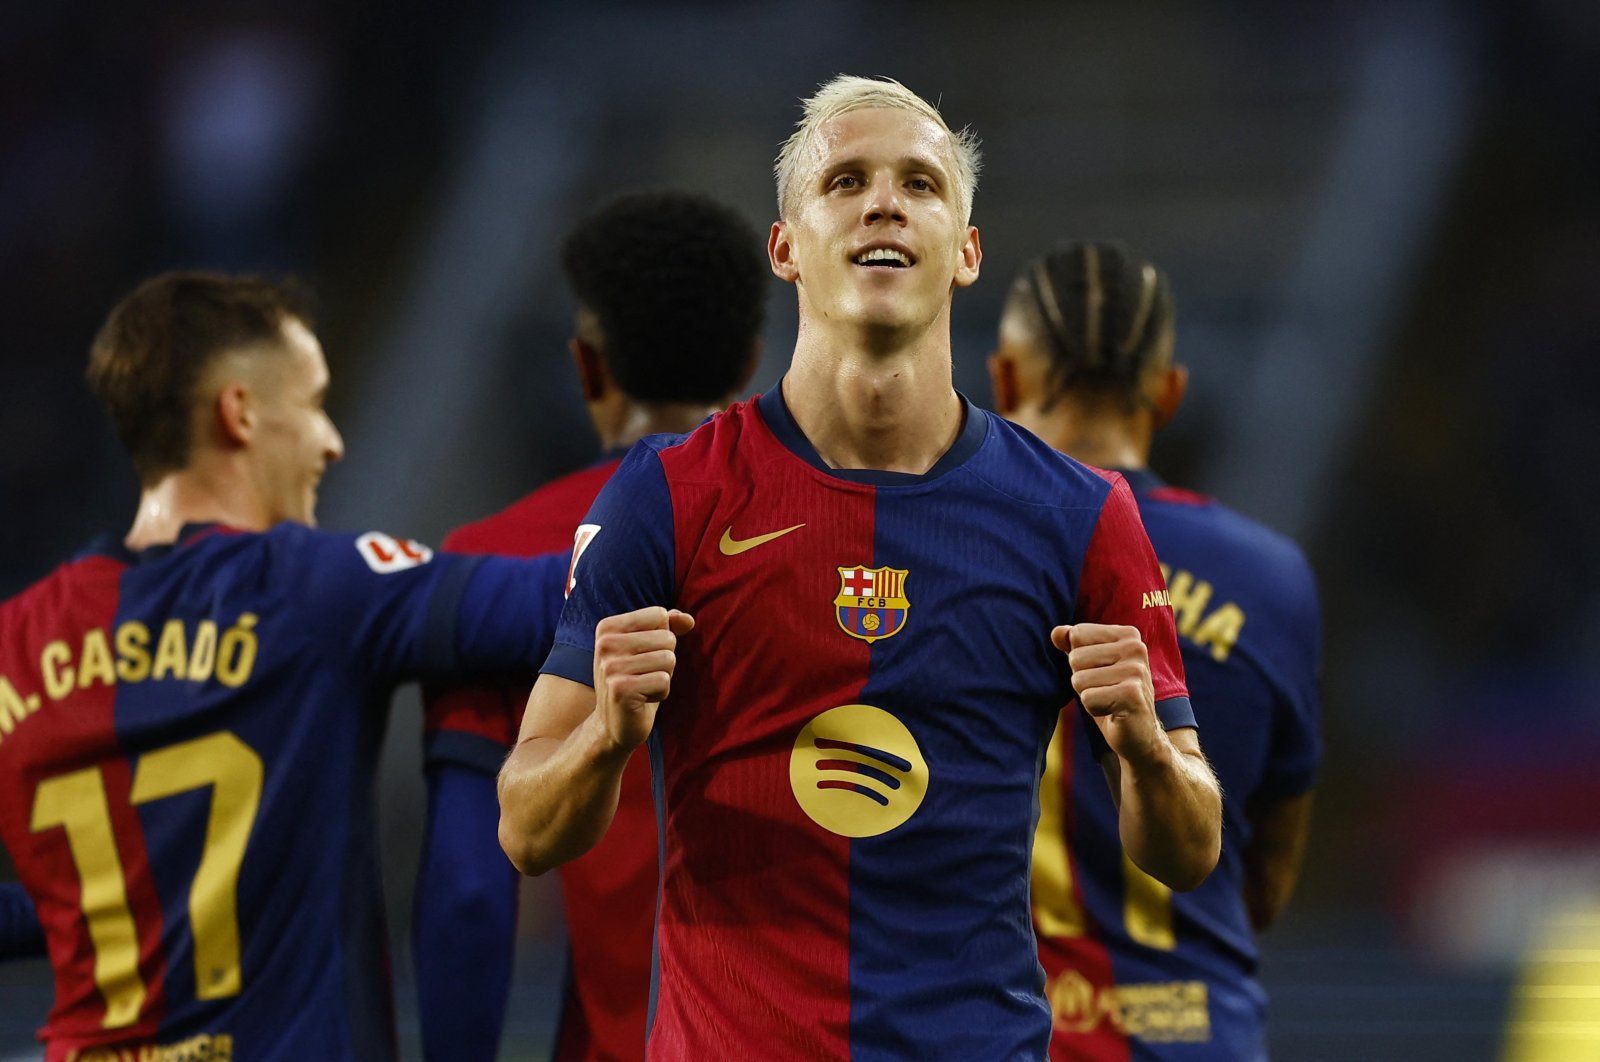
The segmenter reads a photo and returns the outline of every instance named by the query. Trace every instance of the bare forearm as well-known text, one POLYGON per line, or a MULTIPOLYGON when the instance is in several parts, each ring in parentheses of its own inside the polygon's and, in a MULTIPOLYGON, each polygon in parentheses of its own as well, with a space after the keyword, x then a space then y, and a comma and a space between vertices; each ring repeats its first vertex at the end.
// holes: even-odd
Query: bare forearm
POLYGON ((622 773, 629 753, 611 746, 594 716, 589 717, 564 739, 530 737, 518 742, 499 775, 498 790, 500 809, 499 842, 513 864, 524 874, 536 875, 587 852, 605 834, 615 813, 622 773))
POLYGON ((1138 867, 1174 889, 1182 891, 1197 887, 1216 865, 1220 853, 1221 809, 1220 791, 1211 768, 1197 749, 1187 752, 1168 743, 1165 752, 1137 765, 1124 761, 1119 762, 1119 830, 1124 847, 1138 867))
POLYGON ((1252 824, 1253 836, 1244 853, 1244 897, 1253 927, 1259 931, 1268 928, 1280 914, 1293 894, 1305 853, 1313 798, 1309 791, 1294 797, 1248 807, 1246 814, 1252 824))

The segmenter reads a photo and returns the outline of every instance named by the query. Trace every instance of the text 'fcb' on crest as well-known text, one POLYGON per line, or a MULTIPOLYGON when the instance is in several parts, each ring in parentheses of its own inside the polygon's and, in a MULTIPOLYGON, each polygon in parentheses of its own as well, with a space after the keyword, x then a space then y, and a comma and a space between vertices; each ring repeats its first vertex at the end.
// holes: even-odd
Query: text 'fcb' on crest
POLYGON ((870 567, 855 565, 838 567, 840 590, 834 602, 836 619, 840 627, 846 634, 870 643, 898 634, 906 625, 910 603, 906 595, 906 585, 910 570, 887 567, 870 567))

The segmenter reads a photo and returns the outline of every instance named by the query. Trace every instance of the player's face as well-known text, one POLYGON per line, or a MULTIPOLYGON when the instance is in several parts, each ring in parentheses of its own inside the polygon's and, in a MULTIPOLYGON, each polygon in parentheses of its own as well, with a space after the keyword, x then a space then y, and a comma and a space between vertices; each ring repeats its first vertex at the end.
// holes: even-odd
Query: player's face
POLYGON ((257 489, 271 525, 287 519, 314 527, 318 485, 327 465, 343 457, 343 440, 323 406, 330 380, 322 348, 315 335, 298 319, 286 320, 281 355, 266 363, 257 392, 259 423, 254 471, 257 489))
POLYGON ((961 200, 953 180, 953 147, 949 134, 935 121, 914 112, 889 107, 850 111, 821 123, 804 149, 786 218, 773 226, 769 249, 775 274, 799 286, 802 317, 896 331, 925 328, 947 310, 952 288, 975 282, 981 258, 977 230, 964 223, 961 200))

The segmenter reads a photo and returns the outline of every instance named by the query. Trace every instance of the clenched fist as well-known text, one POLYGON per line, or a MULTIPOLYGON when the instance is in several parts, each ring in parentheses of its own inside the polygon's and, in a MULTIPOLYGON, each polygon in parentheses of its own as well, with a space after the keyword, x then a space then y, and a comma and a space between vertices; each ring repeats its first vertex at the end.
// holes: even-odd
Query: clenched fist
POLYGON ((1083 706, 1095 720, 1111 749, 1122 759, 1138 763, 1160 758, 1158 751, 1166 746, 1166 735, 1157 716, 1147 648, 1137 627, 1089 623, 1054 627, 1051 633, 1052 643, 1066 654, 1072 671, 1072 684, 1083 706))
POLYGON ((600 620, 596 628, 593 677, 597 700, 596 710, 608 738, 620 749, 630 750, 643 743, 651 732, 659 703, 667 697, 677 660, 676 651, 678 639, 693 629, 695 620, 685 612, 654 606, 600 620))

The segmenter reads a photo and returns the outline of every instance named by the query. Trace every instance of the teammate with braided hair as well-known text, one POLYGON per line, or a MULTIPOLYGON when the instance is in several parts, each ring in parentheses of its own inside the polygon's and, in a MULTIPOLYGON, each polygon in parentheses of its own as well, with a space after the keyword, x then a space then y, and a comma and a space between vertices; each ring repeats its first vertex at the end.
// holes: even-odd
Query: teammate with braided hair
POLYGON ((1052 1057, 1077 1059, 1251 1060, 1265 1057, 1265 996, 1255 977, 1258 956, 1253 934, 1273 922, 1293 891, 1307 835, 1314 772, 1320 756, 1318 685, 1320 621, 1313 576, 1294 544, 1201 495, 1164 484, 1147 466, 1154 433, 1170 421, 1186 395, 1187 369, 1174 362, 1175 308, 1169 281, 1159 269, 1117 243, 1070 243, 1028 263, 1011 286, 990 368, 998 411, 1080 461, 1118 471, 1129 480, 1166 579, 1192 702, 1223 791, 1224 841, 1220 864, 1203 885, 1188 893, 1174 894, 1131 864, 1118 840, 1114 810, 1101 787, 1088 783, 1093 756, 1073 726, 1060 726, 1049 750, 1034 850, 1033 915, 1053 1010, 1052 1057))

